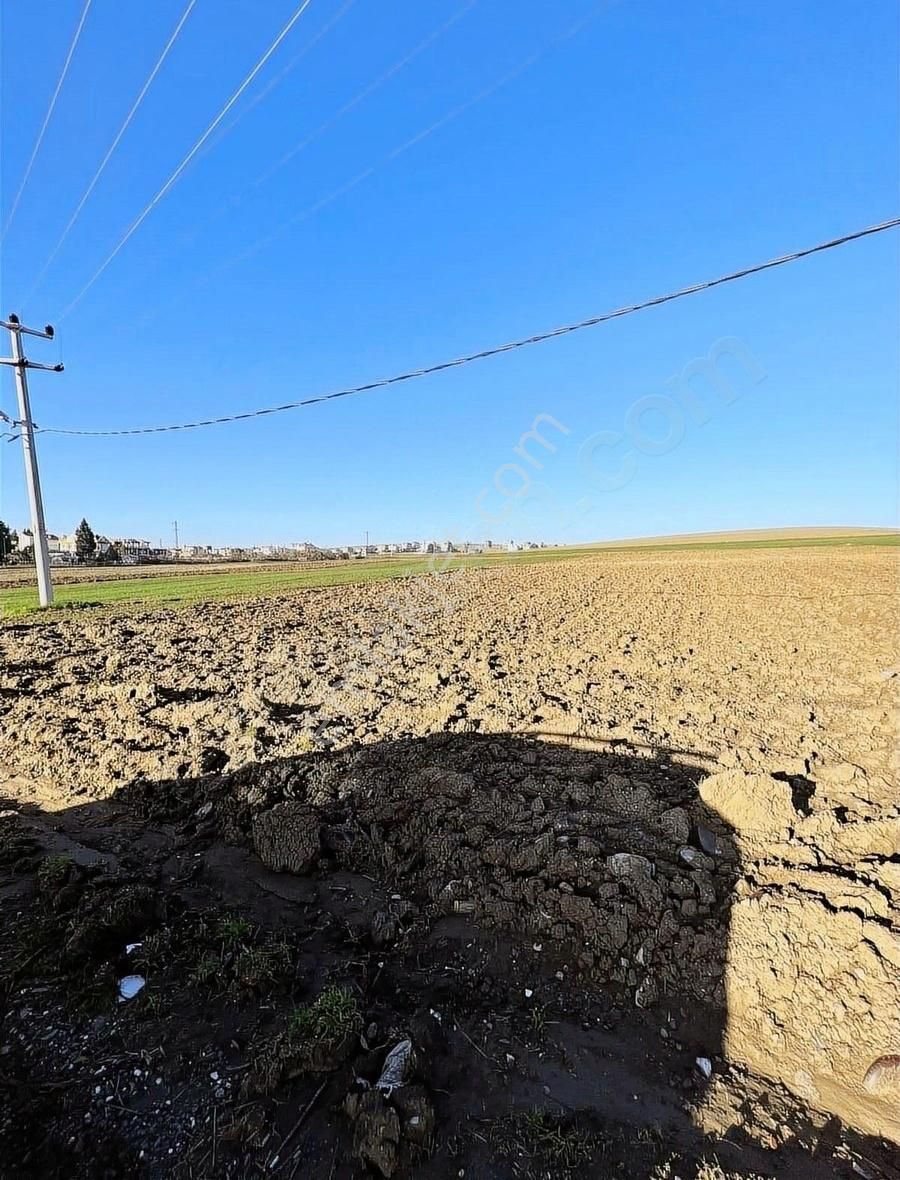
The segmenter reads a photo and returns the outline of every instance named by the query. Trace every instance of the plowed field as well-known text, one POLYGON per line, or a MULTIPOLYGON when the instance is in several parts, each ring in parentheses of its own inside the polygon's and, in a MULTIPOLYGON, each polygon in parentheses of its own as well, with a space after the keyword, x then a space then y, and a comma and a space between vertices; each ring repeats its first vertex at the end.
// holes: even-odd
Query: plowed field
POLYGON ((889 549, 609 553, 533 566, 479 569, 172 609, 76 610, 0 628, 0 898, 5 916, 0 942, 0 1175, 80 1175, 533 1177, 898 1176, 894 1146, 900 1142, 900 670, 897 554, 889 549), (377 1085, 388 1055, 399 1046, 402 1085, 377 1085), (118 980, 134 973, 145 982, 135 999, 116 1003, 118 980))

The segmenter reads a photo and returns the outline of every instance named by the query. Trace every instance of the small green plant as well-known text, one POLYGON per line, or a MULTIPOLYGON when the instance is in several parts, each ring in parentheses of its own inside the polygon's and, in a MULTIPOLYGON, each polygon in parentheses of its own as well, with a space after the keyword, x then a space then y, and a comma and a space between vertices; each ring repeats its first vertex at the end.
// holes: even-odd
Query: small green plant
POLYGON ((259 1046, 251 1071, 244 1085, 247 1094, 271 1094, 285 1077, 296 1077, 307 1072, 320 1073, 336 1069, 353 1053, 355 1032, 360 1028, 362 1021, 356 998, 348 989, 329 984, 314 1002, 296 1008, 289 1017, 282 1031, 259 1046))
POLYGON ((335 985, 328 985, 313 1003, 297 1008, 290 1018, 289 1027, 292 1033, 309 1040, 336 1043, 359 1027, 361 1020, 357 1000, 348 989, 335 985))
POLYGON ((529 1021, 533 1032, 540 1035, 544 1033, 547 1023, 547 1009, 545 1005, 535 1004, 531 1009, 529 1015, 529 1021))
POLYGON ((142 1005, 147 1014, 158 1018, 162 1013, 164 1009, 164 1004, 162 998, 159 993, 149 988, 145 988, 142 1000, 142 1005))
POLYGON ((234 974, 236 982, 243 988, 255 990, 272 983, 286 967, 286 958, 282 946, 268 949, 245 949, 237 957, 234 963, 234 974))
POLYGON ((221 971, 221 963, 218 957, 207 952, 200 957, 189 975, 189 982, 194 986, 205 986, 211 983, 221 971))
POLYGON ((68 879, 74 863, 73 857, 63 854, 49 856, 42 861, 37 873, 38 887, 43 892, 50 892, 58 890, 68 879))
POLYGON ((232 946, 241 942, 248 936, 252 928, 251 923, 245 918, 235 915, 231 915, 222 919, 219 924, 219 933, 226 944, 232 946))
POLYGON ((534 1109, 504 1120, 505 1127, 501 1128, 501 1137, 518 1153, 530 1159, 540 1158, 560 1169, 573 1169, 590 1159, 592 1152, 589 1137, 572 1122, 538 1109, 534 1109))

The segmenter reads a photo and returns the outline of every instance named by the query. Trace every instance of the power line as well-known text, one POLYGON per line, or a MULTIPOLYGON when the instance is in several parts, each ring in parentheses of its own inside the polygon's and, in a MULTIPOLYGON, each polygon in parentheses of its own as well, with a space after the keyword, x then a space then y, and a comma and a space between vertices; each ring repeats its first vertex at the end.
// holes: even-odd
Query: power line
POLYGON ((433 31, 404 56, 392 64, 389 68, 368 84, 327 119, 290 149, 274 164, 265 171, 248 187, 252 190, 266 182, 283 167, 303 151, 316 139, 398 73, 445 33, 473 8, 477 0, 468 0, 465 4, 446 21, 433 31))
POLYGON ((220 136, 206 150, 211 150, 234 129, 241 120, 266 98, 276 88, 284 81, 302 60, 347 13, 358 0, 346 0, 340 8, 283 68, 277 75, 273 78, 236 114, 234 119, 220 132, 220 136))
POLYGON ((820 253, 900 226, 900 216, 889 220, 759 263, 634 304, 628 305, 564 326, 429 366, 359 385, 277 406, 192 422, 141 428, 93 430, 54 428, 43 428, 42 433, 77 436, 118 436, 152 434, 199 428, 265 416, 367 392, 423 377, 539 343, 667 303, 820 253))
POLYGON ((135 116, 152 84, 171 50, 197 1, 189 0, 187 6, 117 133, 58 240, 34 282, 23 303, 37 290, 42 279, 53 262, 97 184, 109 161, 135 116))
MULTIPOLYGON (((376 90, 399 72, 461 19, 479 0, 468 0, 465 5, 405 55, 365 87, 293 147, 274 164, 212 212, 202 224, 207 225, 211 219, 226 215, 294 158, 376 90)), ((317 41, 321 39, 355 0, 350 0, 317 35, 235 118, 221 133, 222 138, 259 102, 271 91, 317 41)), ((413 142, 408 143, 346 183, 310 208, 293 216, 289 224, 305 219, 349 189, 353 187, 413 142)), ((201 277, 198 285, 242 260, 244 252, 219 266, 211 273, 201 277)), ((441 120, 428 129, 429 134, 446 120, 441 120)), ((249 251, 254 254, 260 246, 258 242, 249 251)), ((218 141, 214 141, 206 150, 212 150, 218 141)), ((179 301, 185 296, 179 294, 173 302, 179 301)), ((459 108, 448 117, 452 117, 461 112, 459 108)), ((281 226, 274 234, 280 233, 286 226, 281 226)))
POLYGON ((19 203, 29 179, 60 93, 81 35, 91 4, 92 0, 85 0, 83 8, 65 59, 60 76, 56 85, 21 182, 12 204, 0 237, 0 242, 4 239, 15 216, 19 203))
MULTIPOLYGON (((163 303, 164 307, 176 305, 189 297, 191 291, 217 278, 235 266, 249 259, 276 240, 287 230, 307 220, 338 199, 355 188, 399 157, 513 81, 596 19, 612 0, 601 0, 597 7, 504 74, 401 143, 386 154, 310 205, 296 213, 247 247, 218 265, 188 285, 187 291, 182 291, 163 303)), ((139 323, 145 325, 161 313, 158 306, 140 317, 139 323)), ((423 42, 413 53, 425 47, 423 42)), ((445 24, 438 32, 442 32, 449 26, 445 24)), ((389 73, 396 72, 397 64, 389 73)))
POLYGON ((219 124, 266 63, 310 4, 312 0, 303 0, 272 43, 185 156, 161 188, 131 225, 104 261, 81 290, 63 311, 58 320, 64 319, 77 306, 151 212, 168 193, 219 124))

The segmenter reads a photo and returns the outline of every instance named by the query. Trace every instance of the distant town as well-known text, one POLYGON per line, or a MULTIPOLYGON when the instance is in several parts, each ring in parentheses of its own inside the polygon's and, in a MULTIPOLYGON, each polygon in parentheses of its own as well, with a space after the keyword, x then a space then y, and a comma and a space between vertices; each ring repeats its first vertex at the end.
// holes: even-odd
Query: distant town
MULTIPOLYGON (((95 531, 83 520, 76 530, 69 534, 46 533, 50 562, 55 567, 83 564, 115 564, 130 565, 193 562, 301 561, 363 559, 368 557, 449 553, 471 554, 541 549, 547 547, 545 542, 493 541, 409 540, 357 545, 321 546, 305 541, 287 544, 256 544, 247 546, 190 544, 154 545, 147 539, 127 537, 110 537, 95 531)), ((28 527, 12 530, 0 520, 0 561, 9 564, 30 564, 34 559, 32 530, 28 527)))

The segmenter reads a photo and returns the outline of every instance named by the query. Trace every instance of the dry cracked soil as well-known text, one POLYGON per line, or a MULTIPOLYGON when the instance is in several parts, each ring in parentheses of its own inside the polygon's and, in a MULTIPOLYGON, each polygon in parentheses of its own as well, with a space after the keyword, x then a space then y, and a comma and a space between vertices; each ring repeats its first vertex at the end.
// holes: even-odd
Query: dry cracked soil
POLYGON ((555 564, 488 569, 172 610, 74 611, 0 628, 0 1001, 0 1176, 553 1177, 726 1178, 900 1177, 900 841, 897 558, 890 550, 836 549, 606 555, 555 564), (134 998, 119 1000, 124 977, 142 982, 134 998))

